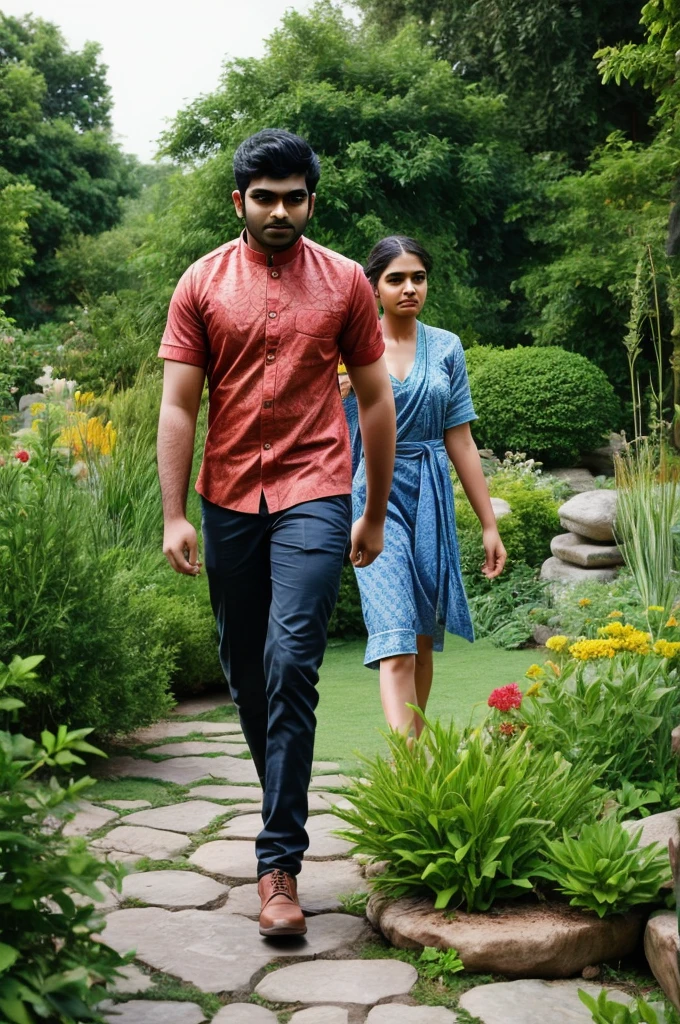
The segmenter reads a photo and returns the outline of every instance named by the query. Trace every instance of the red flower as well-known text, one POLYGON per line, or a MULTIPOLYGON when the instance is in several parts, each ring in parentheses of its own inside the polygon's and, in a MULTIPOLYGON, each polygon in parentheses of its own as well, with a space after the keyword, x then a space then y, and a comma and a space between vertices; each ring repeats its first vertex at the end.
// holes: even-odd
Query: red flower
POLYGON ((23 449, 15 452, 15 458, 24 463, 28 462, 30 457, 29 452, 23 449))
POLYGON ((509 722, 502 722, 499 727, 501 733, 506 736, 511 736, 516 732, 516 727, 513 723, 509 722))
POLYGON ((522 701, 522 694, 517 683, 511 683, 504 686, 493 690, 488 699, 488 705, 501 711, 506 712, 514 708, 520 708, 522 701))

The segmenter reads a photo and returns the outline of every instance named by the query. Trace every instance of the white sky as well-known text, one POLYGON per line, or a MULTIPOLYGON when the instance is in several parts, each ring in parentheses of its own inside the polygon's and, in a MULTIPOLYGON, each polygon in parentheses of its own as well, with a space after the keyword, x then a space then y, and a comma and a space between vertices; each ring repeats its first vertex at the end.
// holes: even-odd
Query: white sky
POLYGON ((155 155, 155 141, 165 125, 186 102, 216 88, 224 58, 260 56, 264 49, 264 40, 277 27, 284 12, 291 7, 304 12, 311 6, 311 0, 144 0, 0 0, 0 11, 15 16, 29 13, 59 25, 70 48, 79 49, 88 40, 100 42, 114 101, 113 120, 115 132, 124 149, 147 161, 155 155))

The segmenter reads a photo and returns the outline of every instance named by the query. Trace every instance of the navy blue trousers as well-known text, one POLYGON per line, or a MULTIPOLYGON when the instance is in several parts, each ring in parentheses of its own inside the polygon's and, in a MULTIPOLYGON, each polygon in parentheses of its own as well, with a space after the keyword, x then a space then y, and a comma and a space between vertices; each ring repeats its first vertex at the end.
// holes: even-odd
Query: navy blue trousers
POLYGON ((212 605, 218 628, 220 658, 263 789, 263 828, 256 841, 259 877, 277 868, 296 876, 309 841, 305 828, 308 812, 307 793, 311 775, 316 718, 318 672, 325 652, 328 622, 337 598, 341 570, 351 531, 351 500, 349 494, 306 502, 270 515, 264 503, 259 514, 234 512, 203 500, 203 528, 206 568, 212 605))

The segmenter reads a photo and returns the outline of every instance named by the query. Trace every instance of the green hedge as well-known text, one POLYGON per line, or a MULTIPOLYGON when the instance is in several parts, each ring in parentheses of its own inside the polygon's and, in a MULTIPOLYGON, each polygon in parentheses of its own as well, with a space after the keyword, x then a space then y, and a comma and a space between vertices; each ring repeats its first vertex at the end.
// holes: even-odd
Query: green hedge
POLYGON ((472 426, 473 434, 481 447, 493 449, 498 454, 508 451, 522 451, 548 465, 570 464, 579 458, 580 453, 591 450, 602 444, 607 433, 619 426, 620 407, 614 391, 604 372, 584 357, 557 347, 518 347, 511 349, 480 348, 469 350, 466 355, 474 405, 479 418, 472 426))

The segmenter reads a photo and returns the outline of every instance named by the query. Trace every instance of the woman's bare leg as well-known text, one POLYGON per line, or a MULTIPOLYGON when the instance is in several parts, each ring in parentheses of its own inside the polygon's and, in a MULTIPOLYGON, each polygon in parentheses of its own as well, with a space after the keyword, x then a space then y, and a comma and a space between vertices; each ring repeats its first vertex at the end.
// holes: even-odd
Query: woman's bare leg
POLYGON ((408 735, 414 726, 414 713, 407 705, 417 703, 416 692, 416 655, 400 655, 380 660, 380 685, 382 705, 388 725, 393 729, 408 735))
MULTIPOLYGON (((417 653, 415 661, 415 679, 416 705, 425 713, 433 679, 433 637, 426 635, 417 635, 417 653)), ((423 720, 416 714, 414 720, 414 730, 416 737, 420 736, 423 728, 423 720)))

